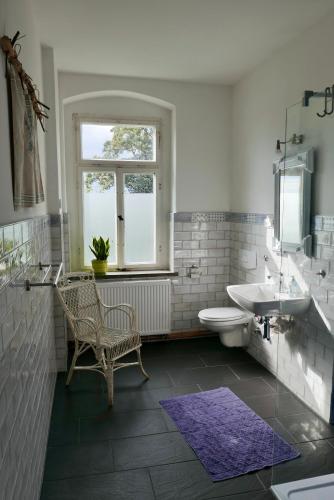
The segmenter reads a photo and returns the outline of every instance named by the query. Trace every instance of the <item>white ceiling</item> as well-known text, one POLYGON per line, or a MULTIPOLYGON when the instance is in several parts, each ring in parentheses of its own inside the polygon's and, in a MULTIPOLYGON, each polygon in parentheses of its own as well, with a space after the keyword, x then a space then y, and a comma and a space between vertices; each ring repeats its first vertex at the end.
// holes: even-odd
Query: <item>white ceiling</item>
POLYGON ((55 48, 59 70, 91 73, 230 84, 235 82, 285 44, 290 42, 305 30, 317 22, 334 7, 334 0, 34 0, 43 43, 55 48))

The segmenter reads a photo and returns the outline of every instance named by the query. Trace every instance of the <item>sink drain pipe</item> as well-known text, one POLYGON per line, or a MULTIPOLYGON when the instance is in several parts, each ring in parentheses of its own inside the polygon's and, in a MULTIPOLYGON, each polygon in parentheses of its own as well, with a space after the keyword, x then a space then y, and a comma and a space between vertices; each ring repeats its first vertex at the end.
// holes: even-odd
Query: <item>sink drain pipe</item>
POLYGON ((263 328, 264 326, 263 333, 263 339, 270 341, 271 338, 270 333, 270 317, 266 316, 265 316, 263 320, 263 328))

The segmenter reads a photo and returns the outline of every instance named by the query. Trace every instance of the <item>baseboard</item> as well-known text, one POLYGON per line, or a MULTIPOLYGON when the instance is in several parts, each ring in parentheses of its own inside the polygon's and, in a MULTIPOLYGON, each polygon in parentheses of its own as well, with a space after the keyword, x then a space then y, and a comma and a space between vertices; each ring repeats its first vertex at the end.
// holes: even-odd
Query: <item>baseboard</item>
MULTIPOLYGON (((191 330, 187 330, 173 331, 166 333, 160 334, 142 335, 141 337, 142 343, 151 342, 166 341, 187 339, 200 338, 204 338, 217 336, 218 334, 207 330, 199 329, 193 329, 191 330)), ((74 350, 74 341, 69 339, 68 344, 69 350, 74 350)))
POLYGON ((196 329, 191 330, 187 330, 173 331, 163 334, 142 335, 141 339, 143 343, 148 342, 162 341, 175 340, 187 339, 216 336, 217 334, 213 332, 206 330, 196 329))

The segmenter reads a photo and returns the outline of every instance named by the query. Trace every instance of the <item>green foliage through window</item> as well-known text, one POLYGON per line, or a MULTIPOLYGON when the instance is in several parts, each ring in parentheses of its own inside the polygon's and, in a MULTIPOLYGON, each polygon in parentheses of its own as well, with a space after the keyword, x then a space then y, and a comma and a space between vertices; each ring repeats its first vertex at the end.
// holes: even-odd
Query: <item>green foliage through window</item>
POLYGON ((90 172, 85 174, 84 179, 85 184, 86 192, 91 192, 96 189, 98 192, 105 192, 110 190, 114 185, 114 174, 107 172, 90 172))
POLYGON ((129 174, 125 176, 125 188, 128 192, 133 193, 153 193, 153 174, 144 175, 146 174, 135 174, 133 175, 129 174))
MULTIPOLYGON (((101 159, 108 159, 115 160, 120 159, 125 160, 127 155, 129 159, 136 159, 142 161, 151 161, 153 158, 153 150, 155 129, 152 127, 116 127, 111 130, 112 134, 112 139, 105 142, 103 148, 103 155, 101 159)), ((114 185, 114 174, 109 172, 90 172, 85 175, 84 181, 86 192, 98 191, 102 193, 110 190, 114 185)), ((153 175, 137 174, 127 174, 125 180, 125 188, 128 192, 135 193, 153 193, 153 175)))
POLYGON ((103 159, 122 160, 127 160, 152 161, 154 156, 153 147, 154 141, 153 141, 155 130, 153 127, 128 127, 116 127, 111 130, 112 138, 104 143, 103 152, 103 159))

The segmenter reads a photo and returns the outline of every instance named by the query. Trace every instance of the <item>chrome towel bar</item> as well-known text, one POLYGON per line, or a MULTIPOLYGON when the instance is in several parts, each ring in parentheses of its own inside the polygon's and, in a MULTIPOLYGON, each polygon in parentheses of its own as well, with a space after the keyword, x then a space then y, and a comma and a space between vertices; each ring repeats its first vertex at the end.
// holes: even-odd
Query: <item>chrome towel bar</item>
POLYGON ((30 291, 32 286, 33 287, 49 286, 56 287, 57 285, 63 269, 63 261, 59 264, 44 264, 40 263, 36 266, 30 266, 33 267, 38 267, 42 271, 45 267, 46 271, 41 281, 36 282, 29 280, 31 279, 26 279, 22 282, 13 283, 12 286, 17 287, 25 287, 26 291, 30 291), (54 280, 47 281, 47 278, 53 268, 57 268, 57 271, 54 280))

